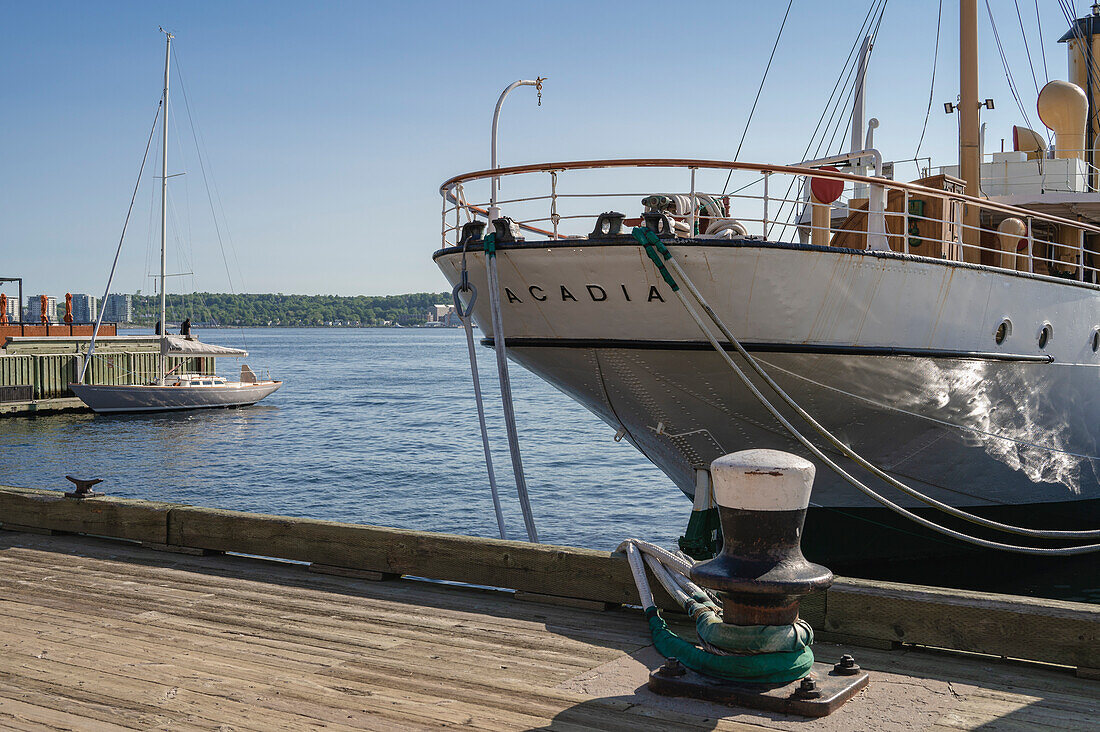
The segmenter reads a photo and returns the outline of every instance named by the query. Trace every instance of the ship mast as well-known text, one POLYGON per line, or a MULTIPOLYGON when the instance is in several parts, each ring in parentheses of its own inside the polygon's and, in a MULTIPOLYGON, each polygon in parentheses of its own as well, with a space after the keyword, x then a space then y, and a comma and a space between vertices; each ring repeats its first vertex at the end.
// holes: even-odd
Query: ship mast
POLYGON ((166 37, 166 51, 164 75, 162 133, 161 221, 160 272, 159 280, 160 296, 159 318, 160 328, 160 353, 158 361, 158 384, 163 385, 165 381, 166 371, 167 337, 166 306, 166 292, 165 288, 166 272, 167 185, 168 123, 169 79, 170 48, 173 35, 161 28, 166 37))
MULTIPOLYGON (((959 166, 960 176, 965 182, 965 193, 972 197, 980 197, 981 156, 979 141, 978 51, 977 0, 960 0, 960 99, 958 108, 959 116, 959 166)), ((980 259, 979 238, 980 210, 972 205, 964 205, 963 253, 965 261, 978 263, 980 259)))

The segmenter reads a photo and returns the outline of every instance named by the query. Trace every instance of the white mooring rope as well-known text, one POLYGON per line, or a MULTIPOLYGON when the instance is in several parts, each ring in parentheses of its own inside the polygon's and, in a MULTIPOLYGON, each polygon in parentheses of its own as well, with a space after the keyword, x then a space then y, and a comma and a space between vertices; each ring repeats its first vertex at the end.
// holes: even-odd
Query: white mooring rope
MULTIPOLYGON (((811 453, 851 485, 889 509, 935 532, 978 546, 1024 554, 1048 556, 1070 556, 1100 551, 1100 544, 1055 548, 1047 548, 1015 545, 975 537, 939 524, 920 516, 889 500, 847 472, 795 428, 763 394, 729 355, 680 289, 676 287, 675 292, 687 311, 716 351, 750 392, 789 433, 811 453)), ((927 504, 956 517, 992 529, 1028 536, 1057 539, 1090 538, 1100 536, 1100 530, 1074 531, 1049 531, 1006 525, 968 513, 932 498, 896 480, 852 450, 805 411, 774 381, 733 335, 709 305, 675 258, 670 256, 667 260, 679 279, 714 324, 748 364, 782 400, 824 438, 846 456, 892 486, 927 504)))

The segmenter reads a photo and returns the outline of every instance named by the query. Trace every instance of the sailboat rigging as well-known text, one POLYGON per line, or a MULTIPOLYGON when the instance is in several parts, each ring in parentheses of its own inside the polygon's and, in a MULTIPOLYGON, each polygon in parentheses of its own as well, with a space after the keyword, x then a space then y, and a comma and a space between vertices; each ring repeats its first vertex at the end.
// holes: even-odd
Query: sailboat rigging
MULTIPOLYGON (((161 197, 158 344, 156 379, 150 384, 116 385, 85 383, 102 317, 101 311, 89 345, 88 357, 82 368, 78 383, 69 385, 72 391, 94 411, 102 413, 168 411, 216 407, 234 407, 254 404, 274 392, 282 385, 281 381, 259 379, 247 365, 242 365, 240 380, 234 382, 212 374, 175 374, 168 367, 169 356, 179 356, 188 358, 248 356, 247 351, 199 342, 188 336, 170 336, 167 332, 166 283, 167 271, 167 223, 168 171, 167 160, 169 141, 168 122, 171 46, 174 35, 161 28, 166 40, 163 90, 159 115, 162 121, 161 156, 161 197)), ((111 273, 112 278, 118 259, 117 251, 111 273)))

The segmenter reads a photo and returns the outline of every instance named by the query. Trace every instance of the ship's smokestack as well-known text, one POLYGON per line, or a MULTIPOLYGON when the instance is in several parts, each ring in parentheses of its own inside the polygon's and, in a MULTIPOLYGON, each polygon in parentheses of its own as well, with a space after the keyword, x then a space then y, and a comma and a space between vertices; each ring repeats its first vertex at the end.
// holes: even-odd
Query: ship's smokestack
POLYGON ((1047 83, 1040 92, 1037 103, 1040 120, 1049 128, 1055 132, 1055 157, 1060 158, 1079 158, 1087 161, 1090 156, 1086 155, 1086 130, 1088 111, 1088 102, 1084 90, 1076 84, 1059 80, 1054 80, 1047 83))

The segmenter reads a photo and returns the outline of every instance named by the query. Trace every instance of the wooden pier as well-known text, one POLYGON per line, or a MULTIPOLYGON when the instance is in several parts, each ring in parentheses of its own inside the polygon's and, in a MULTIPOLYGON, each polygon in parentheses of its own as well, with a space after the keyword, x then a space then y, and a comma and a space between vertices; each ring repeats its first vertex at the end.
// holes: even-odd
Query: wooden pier
MULTIPOLYGON (((812 721, 654 695, 643 687, 649 671, 660 663, 639 610, 621 605, 637 601, 623 557, 603 552, 251 514, 115 498, 65 499, 57 492, 0 488, 0 649, 0 728, 18 730, 223 729, 415 729, 460 726, 478 729, 644 730, 857 729, 1095 729, 1100 710, 1100 681, 1090 679, 1100 662, 1100 606, 847 580, 804 604, 805 615, 826 640, 814 646, 819 659, 832 662, 848 651, 873 674, 870 688, 832 716, 812 721)), ((690 638, 685 617, 665 616, 690 638)))

